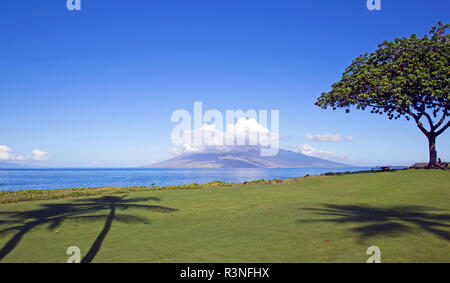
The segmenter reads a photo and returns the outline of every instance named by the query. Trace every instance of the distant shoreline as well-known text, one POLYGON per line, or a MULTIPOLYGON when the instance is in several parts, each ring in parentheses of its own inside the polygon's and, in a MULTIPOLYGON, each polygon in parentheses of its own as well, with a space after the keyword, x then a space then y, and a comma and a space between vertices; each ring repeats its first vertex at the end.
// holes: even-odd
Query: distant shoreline
MULTIPOLYGON (((214 187, 238 187, 252 185, 266 185, 294 183, 310 179, 331 176, 350 175, 354 174, 373 173, 377 173, 382 171, 362 170, 361 171, 329 172, 317 175, 306 175, 302 177, 296 177, 284 179, 274 179, 270 180, 260 179, 238 183, 219 181, 214 181, 202 184, 197 183, 167 186, 141 186, 119 187, 112 186, 108 187, 67 188, 57 189, 28 189, 12 191, 4 190, 0 190, 0 204, 12 203, 26 201, 31 201, 48 200, 84 197, 108 194, 110 195, 119 194, 123 194, 135 192, 167 190, 204 189, 214 187)), ((387 172, 392 172, 400 170, 406 170, 407 168, 401 169, 393 169, 387 172)))
MULTIPOLYGON (((254 167, 234 167, 230 168, 210 167, 170 167, 166 168, 148 167, 99 167, 22 167, 0 168, 0 170, 39 170, 207 170, 212 169, 223 170, 244 169, 255 170, 262 169, 260 170, 283 169, 340 169, 363 168, 379 168, 385 165, 376 166, 360 166, 350 165, 345 167, 254 167)), ((392 166, 386 165, 391 168, 398 169, 410 168, 412 166, 392 166)))
MULTIPOLYGON (((274 179, 286 179, 300 177, 307 175, 319 175, 332 172, 337 172, 377 170, 375 167, 350 167, 348 168, 196 168, 192 169, 182 168, 172 168, 168 169, 158 168, 57 168, 36 169, 34 168, 22 169, 6 169, 0 170, 0 191, 37 190, 51 190, 60 189, 83 188, 120 187, 137 187, 172 186, 196 183, 203 184, 218 180, 230 183, 241 183, 261 179, 271 180, 274 179)), ((399 170, 407 167, 398 167, 399 170)))

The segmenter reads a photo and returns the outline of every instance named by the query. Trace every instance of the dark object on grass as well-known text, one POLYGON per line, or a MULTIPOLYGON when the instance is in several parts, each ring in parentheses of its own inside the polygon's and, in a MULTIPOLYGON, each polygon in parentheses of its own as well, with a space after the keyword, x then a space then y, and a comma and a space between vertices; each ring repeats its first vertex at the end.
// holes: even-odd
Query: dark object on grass
POLYGON ((445 169, 444 170, 448 168, 448 163, 444 162, 442 162, 440 158, 438 158, 437 167, 437 168, 441 169, 445 169))
POLYGON ((376 167, 371 169, 371 172, 380 171, 382 172, 391 171, 391 166, 379 166, 381 167, 376 167))
POLYGON ((427 163, 421 162, 423 163, 416 163, 411 167, 417 169, 426 168, 428 165, 428 163, 427 163))

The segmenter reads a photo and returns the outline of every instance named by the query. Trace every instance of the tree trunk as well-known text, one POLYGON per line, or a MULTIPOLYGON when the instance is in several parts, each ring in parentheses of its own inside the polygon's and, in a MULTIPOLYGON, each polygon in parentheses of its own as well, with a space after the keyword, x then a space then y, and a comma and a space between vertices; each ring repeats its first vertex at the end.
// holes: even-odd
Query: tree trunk
POLYGON ((428 168, 435 168, 437 164, 437 160, 436 141, 436 137, 433 132, 428 135, 429 147, 429 161, 428 168))

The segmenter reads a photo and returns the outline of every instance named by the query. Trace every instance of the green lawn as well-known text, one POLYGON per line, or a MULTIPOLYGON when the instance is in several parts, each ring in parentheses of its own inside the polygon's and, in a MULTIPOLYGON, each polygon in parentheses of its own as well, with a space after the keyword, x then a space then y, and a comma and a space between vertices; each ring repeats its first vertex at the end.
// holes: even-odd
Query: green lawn
POLYGON ((122 194, 106 194, 95 196, 56 200, 34 201, 0 204, 0 262, 64 262, 69 258, 65 250, 70 246, 78 246, 86 261, 99 262, 366 262, 368 256, 366 251, 369 246, 378 246, 381 250, 381 262, 450 262, 450 172, 439 170, 408 170, 395 172, 354 174, 331 176, 313 176, 286 184, 268 184, 240 186, 217 186, 199 189, 171 190, 158 190, 150 189, 122 194))

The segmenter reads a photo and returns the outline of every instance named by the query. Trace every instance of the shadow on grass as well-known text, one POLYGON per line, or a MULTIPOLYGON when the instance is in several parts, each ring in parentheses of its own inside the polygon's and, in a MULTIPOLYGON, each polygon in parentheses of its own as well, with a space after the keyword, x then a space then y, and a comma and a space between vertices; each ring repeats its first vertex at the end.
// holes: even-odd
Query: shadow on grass
POLYGON ((106 196, 98 198, 79 199, 71 202, 52 204, 43 204, 39 209, 27 211, 4 213, 0 214, 7 217, 12 220, 4 220, 0 222, 0 225, 6 224, 12 227, 0 230, 0 234, 15 231, 14 236, 0 249, 0 261, 12 251, 19 243, 25 234, 34 228, 40 225, 48 225, 49 230, 57 229, 65 220, 72 219, 76 219, 86 221, 93 221, 104 220, 105 222, 102 230, 87 253, 82 260, 83 263, 89 263, 95 258, 114 221, 117 221, 131 224, 136 223, 141 223, 148 224, 149 222, 146 218, 137 216, 117 214, 117 210, 138 209, 147 210, 166 213, 176 211, 177 209, 161 206, 142 204, 138 203, 152 201, 158 201, 161 199, 155 197, 137 198, 126 198, 127 196, 106 196), (97 214, 103 211, 107 211, 107 214, 97 214))
POLYGON ((362 205, 339 205, 325 204, 323 208, 308 208, 304 209, 312 212, 317 215, 324 216, 327 218, 307 220, 299 220, 298 223, 324 222, 345 223, 357 223, 362 225, 351 230, 359 234, 359 241, 363 241, 368 238, 380 235, 397 236, 403 233, 412 233, 410 225, 413 225, 425 231, 427 231, 445 240, 450 241, 450 214, 438 214, 430 213, 436 209, 419 206, 399 206, 384 208, 379 208, 362 205))

